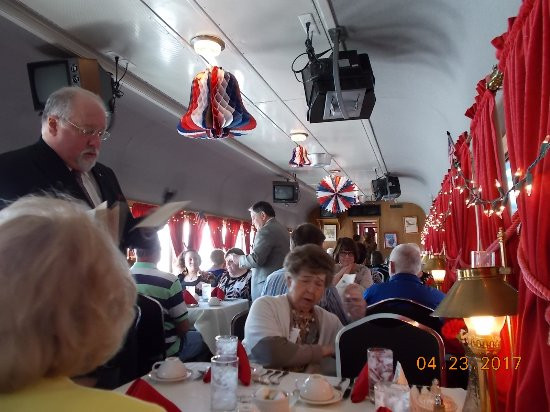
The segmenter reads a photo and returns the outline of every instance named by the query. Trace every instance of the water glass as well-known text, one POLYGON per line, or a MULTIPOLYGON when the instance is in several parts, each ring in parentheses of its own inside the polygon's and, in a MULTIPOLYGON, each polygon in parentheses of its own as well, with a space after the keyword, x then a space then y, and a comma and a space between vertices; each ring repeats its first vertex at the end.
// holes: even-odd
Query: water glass
POLYGON ((369 399, 374 403, 374 385, 379 382, 387 382, 392 380, 393 374, 393 353, 391 349, 383 348, 368 348, 367 352, 369 391, 369 399))
POLYGON ((238 337, 229 335, 219 335, 215 337, 216 345, 216 355, 230 356, 234 357, 237 356, 237 351, 238 337))
POLYGON ((375 411, 380 407, 385 407, 391 409, 392 412, 406 412, 410 411, 410 388, 406 385, 401 385, 388 382, 379 382, 374 385, 375 401, 375 411))
POLYGON ((203 300, 208 300, 211 296, 212 286, 206 282, 202 284, 202 296, 203 300))
POLYGON ((487 267, 491 267, 495 266, 495 252, 477 251, 471 251, 471 267, 474 268, 487 267))
POLYGON ((211 358, 211 411, 221 412, 224 411, 235 411, 237 407, 238 364, 238 357, 232 356, 217 355, 211 358))

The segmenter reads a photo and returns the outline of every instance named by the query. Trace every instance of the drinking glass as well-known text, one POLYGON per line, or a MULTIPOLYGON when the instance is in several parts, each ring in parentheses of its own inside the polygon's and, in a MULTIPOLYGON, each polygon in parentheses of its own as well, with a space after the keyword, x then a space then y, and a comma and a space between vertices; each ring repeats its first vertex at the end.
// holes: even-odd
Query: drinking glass
POLYGON ((203 283, 202 286, 202 296, 203 300, 209 300, 209 299, 211 296, 212 287, 211 285, 207 283, 203 283))
POLYGON ((410 411, 410 388, 406 385, 401 385, 388 382, 379 382, 374 385, 375 401, 375 411, 380 407, 385 407, 391 409, 392 412, 406 412, 410 411))
POLYGON ((224 411, 235 411, 237 407, 238 362, 238 358, 234 356, 217 355, 211 358, 211 411, 221 412, 224 411))
POLYGON ((234 357, 237 356, 237 351, 238 337, 229 335, 219 335, 215 337, 216 345, 216 355, 230 356, 234 357))
POLYGON ((391 349, 383 348, 368 348, 367 352, 369 391, 369 399, 374 403, 374 385, 379 382, 391 381, 393 374, 393 353, 391 349))
POLYGON ((471 251, 471 268, 490 267, 495 266, 495 252, 477 251, 471 251))

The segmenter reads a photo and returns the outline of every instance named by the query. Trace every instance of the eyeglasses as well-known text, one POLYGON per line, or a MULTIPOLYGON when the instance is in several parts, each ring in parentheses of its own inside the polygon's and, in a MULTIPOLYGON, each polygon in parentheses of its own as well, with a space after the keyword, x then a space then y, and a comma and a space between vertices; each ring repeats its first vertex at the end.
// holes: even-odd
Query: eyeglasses
POLYGON ((107 140, 110 136, 110 132, 106 130, 103 130, 89 129, 81 127, 75 124, 69 120, 64 118, 59 118, 74 127, 79 133, 88 138, 95 136, 99 137, 101 141, 103 141, 107 140))
POLYGON ((354 256, 354 252, 352 251, 339 251, 339 254, 344 255, 350 256, 354 256))

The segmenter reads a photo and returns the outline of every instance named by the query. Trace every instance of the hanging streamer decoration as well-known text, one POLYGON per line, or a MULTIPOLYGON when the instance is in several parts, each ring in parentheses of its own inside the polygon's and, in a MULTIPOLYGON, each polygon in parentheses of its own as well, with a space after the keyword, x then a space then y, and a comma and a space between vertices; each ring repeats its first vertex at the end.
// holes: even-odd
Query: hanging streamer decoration
POLYGON ((243 104, 238 83, 235 76, 219 67, 215 66, 198 73, 193 79, 189 106, 187 111, 182 117, 178 125, 177 129, 180 134, 192 138, 212 139, 233 137, 243 135, 245 131, 250 131, 256 127, 256 120, 248 113, 243 104))
POLYGON ((341 213, 347 210, 352 205, 356 203, 356 198, 355 193, 357 189, 356 185, 351 180, 346 177, 338 176, 327 176, 319 184, 316 194, 320 205, 329 212, 336 213, 341 213))
POLYGON ((289 162, 290 167, 300 167, 307 166, 311 165, 311 162, 308 157, 307 151, 303 146, 299 145, 293 149, 293 151, 292 156, 289 162))

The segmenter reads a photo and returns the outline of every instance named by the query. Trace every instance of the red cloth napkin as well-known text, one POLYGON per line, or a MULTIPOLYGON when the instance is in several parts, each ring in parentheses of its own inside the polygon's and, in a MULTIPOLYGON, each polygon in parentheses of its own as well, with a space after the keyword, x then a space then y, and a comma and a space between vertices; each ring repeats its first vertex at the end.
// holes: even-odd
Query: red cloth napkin
POLYGON ((156 390, 148 383, 142 379, 138 377, 127 390, 126 394, 144 401, 150 402, 158 405, 164 408, 168 412, 181 412, 181 410, 174 404, 162 395, 156 390))
POLYGON ((199 303, 197 301, 191 293, 186 290, 183 291, 183 297, 186 305, 187 304, 195 304, 199 303))
MULTIPOLYGON (((251 369, 249 360, 246 351, 243 346, 239 340, 237 348, 237 356, 239 360, 238 365, 238 377, 242 384, 249 387, 251 380, 251 369)), ((203 377, 203 382, 208 383, 211 381, 211 369, 209 368, 203 377)))
POLYGON ((368 362, 366 362, 364 366, 356 380, 352 390, 351 397, 351 401, 354 403, 362 402, 367 396, 369 392, 368 371, 368 362))
POLYGON ((215 287, 211 292, 211 297, 216 297, 221 300, 224 300, 225 296, 225 294, 223 290, 218 287, 215 287))

